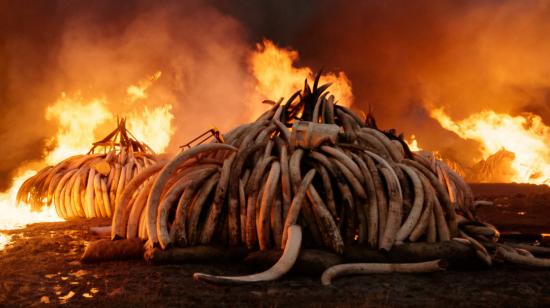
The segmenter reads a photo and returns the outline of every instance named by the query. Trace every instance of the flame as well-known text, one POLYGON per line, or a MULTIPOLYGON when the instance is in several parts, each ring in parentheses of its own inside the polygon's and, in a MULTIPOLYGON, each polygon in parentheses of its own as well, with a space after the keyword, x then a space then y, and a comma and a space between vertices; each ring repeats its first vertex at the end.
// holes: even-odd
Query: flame
POLYGON ((111 113, 106 108, 106 103, 104 99, 94 99, 86 103, 78 93, 72 97, 67 96, 66 93, 62 93, 59 99, 52 105, 47 108, 46 113, 46 119, 51 121, 55 120, 59 122, 58 132, 56 136, 50 139, 48 143, 56 143, 57 147, 53 151, 49 152, 44 162, 51 165, 57 163, 65 158, 75 155, 85 153, 89 150, 91 144, 95 141, 94 136, 94 131, 98 125, 102 124, 111 117, 111 113))
POLYGON ((414 152, 423 150, 419 147, 418 142, 415 135, 413 134, 412 133, 409 140, 405 140, 405 141, 409 147, 410 150, 414 152))
MULTIPOLYGON (((28 165, 20 168, 19 174, 13 181, 12 187, 6 192, 0 194, 0 207, 2 215, 0 219, 0 230, 10 230, 20 228, 30 223, 52 221, 62 221, 55 212, 54 207, 46 208, 41 212, 31 212, 30 206, 16 206, 16 198, 17 192, 24 181, 37 173, 40 167, 56 164, 67 157, 87 153, 93 142, 106 133, 105 129, 113 128, 105 125, 108 121, 115 123, 116 118, 110 108, 116 106, 104 98, 98 98, 86 99, 77 91, 74 95, 62 93, 56 102, 49 106, 46 110, 45 116, 48 121, 55 121, 58 125, 58 130, 55 136, 48 140, 49 151, 46 151, 44 159, 39 163, 34 163, 32 168, 28 165)), ((132 110, 129 114, 127 122, 129 130, 134 133, 137 139, 148 144, 157 153, 163 152, 167 147, 174 132, 172 125, 173 116, 172 111, 172 105, 166 104, 161 106, 151 107, 144 106, 140 112, 139 106, 131 105, 132 110)), ((161 72, 157 72, 152 76, 139 83, 138 91, 134 92, 128 88, 128 99, 132 101, 147 98, 146 90, 160 77, 161 72)), ((10 237, 0 234, 0 251, 9 241, 10 237)))
MULTIPOLYGON (((31 212, 30 207, 26 206, 15 206, 17 191, 24 181, 35 174, 36 174, 37 170, 26 170, 14 179, 14 183, 8 191, 4 193, 0 193, 0 207, 2 210, 2 214, 0 217, 0 230, 10 230, 23 227, 27 224, 37 222, 42 222, 63 221, 57 215, 54 207, 47 208, 40 212, 31 212)), ((9 243, 10 237, 4 234, 0 233, 0 251, 9 243)))
POLYGON ((509 181, 538 184, 550 184, 550 127, 546 126, 539 116, 528 113, 516 116, 498 113, 488 110, 473 114, 467 118, 456 122, 446 114, 443 109, 434 109, 431 114, 444 128, 455 133, 464 139, 474 139, 482 144, 483 160, 503 149, 514 154, 512 165, 515 174, 510 176, 509 181))
POLYGON ((161 77, 162 72, 161 71, 157 71, 157 72, 149 77, 141 81, 136 85, 130 85, 127 89, 127 94, 131 102, 134 102, 141 99, 145 99, 149 97, 148 96, 146 92, 149 87, 157 80, 161 77))
MULTIPOLYGON (((305 77, 312 81, 315 76, 313 71, 308 67, 296 67, 295 63, 299 58, 298 52, 289 49, 279 48, 270 40, 265 39, 256 45, 256 51, 251 54, 250 61, 251 70, 257 81, 256 91, 265 99, 278 99, 303 88, 305 77)), ((321 76, 321 84, 326 83, 333 83, 328 90, 334 95, 340 105, 350 106, 353 101, 351 82, 343 72, 327 73, 321 76)), ((255 118, 263 111, 260 106, 254 111, 253 118, 255 118)))
POLYGON ((132 113, 129 117, 127 123, 129 131, 133 133, 137 140, 147 140, 147 144, 157 153, 165 151, 174 133, 174 129, 171 124, 175 116, 171 113, 172 109, 172 105, 169 104, 151 109, 145 107, 142 113, 132 113))

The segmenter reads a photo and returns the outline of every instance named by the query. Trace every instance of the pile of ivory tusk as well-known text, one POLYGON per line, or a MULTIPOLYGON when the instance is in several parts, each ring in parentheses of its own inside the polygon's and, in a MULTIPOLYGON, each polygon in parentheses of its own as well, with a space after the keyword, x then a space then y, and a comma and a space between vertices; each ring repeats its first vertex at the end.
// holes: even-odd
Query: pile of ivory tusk
POLYGON ((123 118, 118 124, 116 129, 105 138, 95 143, 88 154, 72 156, 53 166, 45 167, 36 174, 25 181, 20 188, 17 195, 17 202, 26 204, 35 209, 39 209, 44 206, 54 205, 58 215, 65 219, 79 218, 112 217, 117 196, 119 196, 129 182, 133 178, 145 168, 156 163, 158 159, 151 149, 145 144, 139 142, 125 129, 125 121, 123 118))
MULTIPOLYGON (((471 190, 464 180, 446 165, 431 156, 411 152, 401 138, 378 129, 372 117, 363 119, 349 109, 336 103, 326 90, 329 85, 318 86, 318 76, 311 89, 306 81, 305 90, 294 93, 286 103, 266 101, 273 106, 255 121, 238 127, 224 135, 224 140, 196 146, 182 152, 169 161, 149 166, 129 182, 116 204, 112 226, 112 239, 140 239, 146 241, 146 249, 215 245, 244 246, 251 250, 285 249, 281 259, 266 272, 248 276, 230 277, 195 273, 194 279, 218 283, 244 283, 276 279, 291 269, 302 247, 322 248, 341 255, 345 246, 362 244, 378 250, 389 251, 396 245, 408 242, 424 242, 433 243, 453 240, 473 248, 484 263, 491 264, 493 257, 485 244, 498 242, 499 234, 495 227, 476 220, 473 212, 475 204, 471 190)), ((332 277, 354 272, 423 271, 442 270, 444 262, 435 261, 422 264, 403 266, 372 266, 357 264, 331 269, 323 277, 323 282, 329 284, 332 277)), ((519 255, 518 250, 508 249, 501 256, 513 262, 506 254, 519 255)))

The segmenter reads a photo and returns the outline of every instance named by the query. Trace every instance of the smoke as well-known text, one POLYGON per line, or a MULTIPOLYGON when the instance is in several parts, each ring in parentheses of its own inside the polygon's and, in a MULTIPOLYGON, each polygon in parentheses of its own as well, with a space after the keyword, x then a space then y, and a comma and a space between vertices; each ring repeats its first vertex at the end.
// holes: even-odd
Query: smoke
POLYGON ((447 156, 469 166, 481 158, 480 145, 473 141, 465 141, 445 130, 431 117, 429 111, 435 107, 442 107, 454 119, 459 120, 484 109, 516 115, 522 112, 532 112, 541 116, 546 124, 550 124, 550 50, 550 4, 546 1, 412 1, 400 0, 378 1, 324 1, 272 1, 238 6, 228 5, 223 8, 240 19, 251 29, 257 29, 255 38, 265 35, 283 46, 290 46, 298 51, 303 64, 318 69, 322 67, 343 70, 352 82, 355 97, 354 110, 367 110, 371 107, 381 126, 416 135, 421 146, 430 150, 438 150, 447 156), (250 10, 259 11, 250 15, 250 10))
POLYGON ((464 140, 444 129, 430 117, 430 109, 441 106, 453 119, 459 120, 484 109, 513 114, 532 112, 541 116, 550 125, 550 3, 541 0, 431 1, 390 0, 386 1, 273 0, 259 1, 75 1, 35 0, 30 1, 0 1, 0 188, 5 187, 15 168, 23 162, 43 157, 47 138, 55 133, 56 125, 44 119, 45 108, 56 100, 62 92, 80 91, 83 96, 104 96, 111 102, 111 110, 123 115, 134 107, 125 97, 126 87, 160 70, 163 75, 149 88, 149 99, 140 103, 156 106, 168 103, 173 105, 176 131, 170 147, 171 152, 192 137, 215 125, 224 130, 247 119, 246 102, 254 101, 254 82, 246 58, 263 37, 274 40, 278 45, 298 50, 302 64, 314 69, 343 70, 353 83, 354 110, 373 110, 381 126, 416 135, 422 148, 438 151, 469 166, 481 158, 479 143, 464 140))
MULTIPOLYGON (((244 30, 237 21, 198 1, 164 1, 160 2, 142 1, 32 1, 10 2, 6 1, 0 4, 1 35, 0 54, 6 69, 0 70, 0 97, 2 101, 0 109, 0 147, 4 157, 0 161, 0 189, 7 186, 15 169, 25 161, 40 159, 44 155, 47 142, 56 132, 56 124, 45 119, 45 110, 64 92, 69 95, 76 94, 84 99, 101 98, 109 103, 109 110, 121 116, 128 116, 138 107, 172 105, 175 129, 169 151, 176 151, 178 146, 215 125, 224 130, 248 118, 244 101, 250 101, 254 85, 247 69, 246 58, 249 48, 246 43, 244 30), (157 72, 162 70, 162 75, 148 88, 148 99, 133 102, 127 98, 127 87, 157 72)), ((114 126, 113 120, 106 129, 114 126)))
POLYGON ((443 107, 453 118, 461 119, 484 109, 513 114, 530 111, 542 116, 546 124, 550 124, 549 108, 550 64, 548 57, 550 46, 547 36, 550 31, 550 7, 546 1, 366 1, 332 9, 328 6, 319 12, 315 18, 323 23, 306 27, 297 38, 296 43, 303 41, 302 57, 313 63, 328 63, 341 67, 353 82, 357 109, 373 108, 382 125, 410 133, 415 133, 421 145, 430 150, 437 150, 465 164, 471 164, 480 158, 479 147, 472 142, 465 142, 441 128, 429 115, 428 109, 443 107), (319 42, 328 47, 319 48, 319 42))

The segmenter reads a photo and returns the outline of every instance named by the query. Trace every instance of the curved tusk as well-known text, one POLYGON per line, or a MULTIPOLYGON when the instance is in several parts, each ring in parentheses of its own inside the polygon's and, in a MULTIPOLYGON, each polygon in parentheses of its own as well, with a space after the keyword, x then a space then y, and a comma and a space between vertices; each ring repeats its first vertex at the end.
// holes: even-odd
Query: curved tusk
POLYGON ((537 258, 513 253, 508 251, 501 247, 497 247, 497 255, 501 257, 506 261, 515 264, 525 265, 535 267, 550 268, 550 258, 537 258))
POLYGON ((223 284, 227 285, 232 284, 241 284, 276 280, 285 274, 292 268, 296 261, 300 250, 302 238, 302 234, 300 226, 296 225, 293 225, 288 227, 289 237, 286 243, 285 248, 281 257, 271 268, 263 272, 251 275, 237 276, 219 276, 202 273, 193 273, 193 279, 199 281, 203 281, 215 284, 223 284))
POLYGON ((353 274, 372 274, 395 273, 414 273, 431 272, 445 270, 447 266, 446 261, 440 259, 432 261, 415 263, 403 263, 399 264, 385 263, 357 263, 341 264, 330 267, 323 272, 321 279, 322 284, 326 286, 330 285, 332 280, 337 277, 353 274))

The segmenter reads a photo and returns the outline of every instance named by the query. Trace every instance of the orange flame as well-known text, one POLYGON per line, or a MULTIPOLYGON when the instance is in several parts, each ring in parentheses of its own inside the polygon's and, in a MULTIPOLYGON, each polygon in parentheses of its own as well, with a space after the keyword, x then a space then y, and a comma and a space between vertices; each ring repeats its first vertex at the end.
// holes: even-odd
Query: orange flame
POLYGON ((86 103, 78 93, 73 97, 68 97, 66 93, 62 93, 59 99, 52 105, 47 108, 46 113, 46 119, 51 121, 55 120, 59 122, 58 132, 56 136, 51 138, 49 143, 57 143, 55 149, 47 154, 45 163, 51 165, 57 163, 65 158, 75 155, 85 153, 89 150, 91 144, 95 141, 94 134, 96 127, 111 118, 111 114, 106 107, 106 103, 104 99, 94 99, 86 103))
POLYGON ((405 141, 409 147, 410 150, 414 152, 419 151, 423 150, 422 149, 418 144, 418 140, 417 140, 415 135, 413 134, 412 134, 409 139, 410 140, 405 140, 405 141))
POLYGON ((156 73, 151 76, 141 81, 136 85, 130 85, 127 89, 127 94, 131 102, 134 102, 141 99, 145 99, 149 97, 148 96, 146 92, 149 87, 157 80, 161 77, 162 72, 161 71, 157 71, 156 73))
POLYGON ((145 141, 155 152, 159 153, 165 151, 170 142, 171 138, 175 131, 171 124, 174 117, 172 113, 172 105, 168 104, 166 105, 150 109, 145 107, 143 111, 140 113, 135 112, 130 114, 127 122, 129 131, 133 133, 136 138, 141 141, 145 141))
MULTIPOLYGON (((297 51, 277 47, 272 41, 264 39, 262 42, 256 45, 256 51, 251 55, 250 60, 251 70, 257 81, 256 91, 265 99, 270 99, 275 100, 289 95, 303 88, 306 76, 311 81, 314 77, 313 71, 308 67, 296 67, 295 63, 300 58, 297 51)), ((343 72, 327 73, 321 76, 321 83, 333 83, 328 90, 334 95, 340 105, 350 106, 353 101, 351 82, 343 72)), ((254 111, 253 117, 254 119, 263 111, 262 106, 258 106, 254 111)))
POLYGON ((464 139, 472 139, 481 143, 483 147, 483 159, 487 159, 491 155, 503 149, 513 153, 515 157, 512 166, 515 173, 508 181, 538 184, 550 184, 550 128, 544 124, 539 116, 529 113, 517 116, 513 116, 506 114, 500 114, 493 111, 483 111, 472 115, 465 119, 458 121, 454 121, 441 109, 434 109, 431 114, 444 128, 453 132, 464 139))
MULTIPOLYGON (((0 217, 0 230, 10 230, 23 227, 27 224, 37 222, 60 221, 63 220, 58 217, 53 207, 47 208, 40 212, 31 212, 30 207, 26 206, 15 206, 17 192, 19 188, 25 180, 36 174, 37 170, 26 170, 14 179, 14 183, 8 191, 4 193, 0 193, 0 207, 2 210, 2 214, 0 217)), ((0 233, 0 251, 9 243, 10 237, 4 234, 0 233)))

